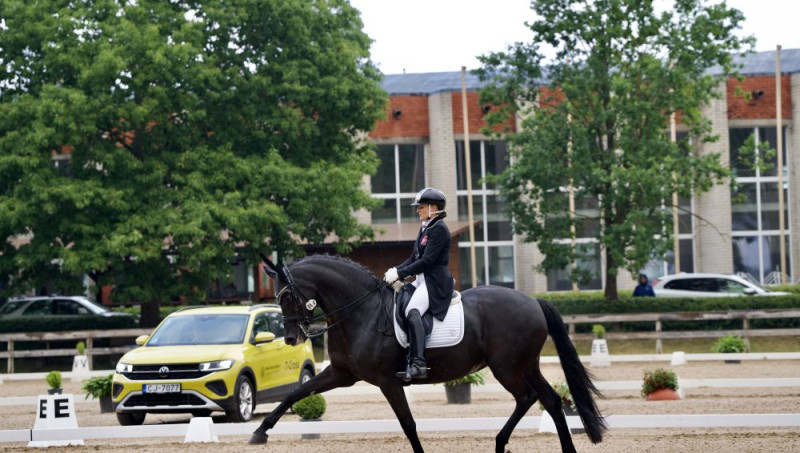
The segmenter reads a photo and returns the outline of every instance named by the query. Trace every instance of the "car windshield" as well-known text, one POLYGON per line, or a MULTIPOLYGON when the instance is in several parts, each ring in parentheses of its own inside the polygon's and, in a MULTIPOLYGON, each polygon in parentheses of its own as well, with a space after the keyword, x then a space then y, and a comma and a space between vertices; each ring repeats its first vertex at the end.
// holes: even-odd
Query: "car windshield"
POLYGON ((199 314, 195 315, 184 315, 168 317, 164 322, 153 334, 147 343, 147 346, 200 345, 223 344, 235 344, 243 342, 248 320, 248 315, 230 314, 199 314))

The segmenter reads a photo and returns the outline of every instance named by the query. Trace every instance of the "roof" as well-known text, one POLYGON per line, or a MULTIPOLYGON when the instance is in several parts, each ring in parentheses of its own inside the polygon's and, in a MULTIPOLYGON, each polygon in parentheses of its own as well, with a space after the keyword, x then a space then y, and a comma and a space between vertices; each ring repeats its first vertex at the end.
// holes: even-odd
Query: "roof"
MULTIPOLYGON (((422 73, 408 74, 386 74, 380 86, 390 95, 429 95, 444 92, 456 92, 461 90, 461 71, 447 72, 422 73)), ((744 56, 735 56, 735 61, 743 65, 739 72, 745 76, 774 75, 775 71, 775 50, 758 52, 744 56)), ((781 49, 781 74, 787 74, 800 73, 800 49, 781 49)), ((467 70, 465 78, 465 83, 467 91, 475 91, 487 84, 476 75, 467 70)), ((708 72, 712 74, 721 74, 720 67, 711 67, 708 72)), ((543 84, 547 83, 546 77, 536 82, 543 84)))

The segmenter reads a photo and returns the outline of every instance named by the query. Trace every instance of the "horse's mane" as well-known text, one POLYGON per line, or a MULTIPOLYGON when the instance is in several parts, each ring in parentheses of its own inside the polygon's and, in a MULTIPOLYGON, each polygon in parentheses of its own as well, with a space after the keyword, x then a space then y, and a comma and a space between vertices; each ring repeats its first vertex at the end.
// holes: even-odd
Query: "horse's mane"
POLYGON ((320 260, 325 261, 336 261, 350 266, 363 271, 372 278, 377 280, 378 278, 371 270, 361 264, 346 257, 343 257, 339 255, 321 254, 315 254, 306 256, 294 261, 292 264, 299 264, 303 262, 320 260))

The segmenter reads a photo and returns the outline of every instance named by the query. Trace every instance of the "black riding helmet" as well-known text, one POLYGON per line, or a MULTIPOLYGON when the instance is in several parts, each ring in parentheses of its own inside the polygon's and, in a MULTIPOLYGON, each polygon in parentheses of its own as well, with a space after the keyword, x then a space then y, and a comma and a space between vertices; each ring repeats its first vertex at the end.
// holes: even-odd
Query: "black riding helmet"
POLYGON ((417 206, 421 204, 429 204, 436 205, 438 210, 444 211, 446 207, 446 198, 442 191, 432 187, 428 187, 420 190, 411 206, 417 206))

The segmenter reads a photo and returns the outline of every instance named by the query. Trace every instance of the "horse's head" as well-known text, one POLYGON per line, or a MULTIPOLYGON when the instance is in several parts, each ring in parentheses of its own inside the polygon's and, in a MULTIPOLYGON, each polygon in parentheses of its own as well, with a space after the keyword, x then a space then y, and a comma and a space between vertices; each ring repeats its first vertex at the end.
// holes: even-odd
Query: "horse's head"
POLYGON ((274 286, 276 302, 281 306, 284 321, 285 335, 284 339, 285 343, 292 346, 304 342, 308 336, 308 329, 312 323, 314 309, 317 305, 316 301, 305 296, 295 282, 289 268, 279 261, 276 266, 267 257, 262 255, 265 271, 275 282, 274 286))

